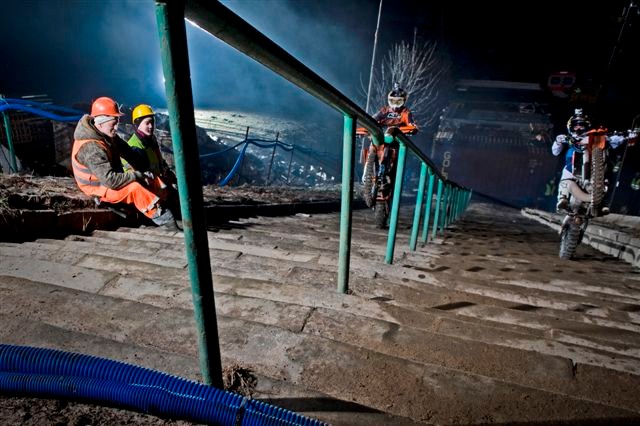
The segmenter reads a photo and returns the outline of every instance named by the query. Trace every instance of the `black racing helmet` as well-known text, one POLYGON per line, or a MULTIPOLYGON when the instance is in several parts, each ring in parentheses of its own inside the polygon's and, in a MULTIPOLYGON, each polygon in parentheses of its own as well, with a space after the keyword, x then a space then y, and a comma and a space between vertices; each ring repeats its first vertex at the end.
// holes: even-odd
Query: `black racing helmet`
POLYGON ((583 112, 582 108, 578 108, 574 110, 574 115, 570 117, 567 123, 567 131, 571 137, 576 138, 582 137, 587 131, 591 129, 591 124, 587 116, 583 112))

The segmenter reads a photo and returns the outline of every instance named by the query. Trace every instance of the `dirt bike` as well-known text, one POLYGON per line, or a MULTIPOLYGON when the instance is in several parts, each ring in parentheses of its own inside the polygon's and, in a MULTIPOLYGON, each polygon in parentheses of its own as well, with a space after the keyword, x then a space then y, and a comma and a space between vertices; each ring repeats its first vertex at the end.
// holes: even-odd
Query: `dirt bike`
POLYGON ((568 208, 560 229, 560 244, 559 257, 565 259, 573 259, 578 245, 582 240, 590 219, 603 215, 603 208, 602 204, 607 190, 607 182, 605 178, 608 150, 607 129, 599 128, 587 132, 588 140, 585 145, 574 145, 575 152, 574 156, 582 157, 581 166, 578 158, 574 157, 574 184, 571 188, 568 208))
MULTIPOLYGON (((368 148, 364 148, 362 154, 361 162, 364 162, 363 183, 362 195, 366 205, 374 210, 375 223, 378 228, 383 229, 387 227, 395 183, 396 165, 399 146, 397 142, 386 142, 377 147, 371 143, 368 148)), ((416 129, 412 126, 399 126, 398 129, 408 135, 415 133, 416 129)), ((367 136, 368 132, 363 128, 358 128, 355 133, 359 136, 367 136)))

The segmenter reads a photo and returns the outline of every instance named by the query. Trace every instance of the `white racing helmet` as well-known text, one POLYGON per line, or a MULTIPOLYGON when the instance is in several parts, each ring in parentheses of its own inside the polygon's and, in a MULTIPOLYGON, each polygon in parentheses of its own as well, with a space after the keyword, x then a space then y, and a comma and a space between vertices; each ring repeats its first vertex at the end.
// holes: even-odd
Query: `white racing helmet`
POLYGON ((405 105, 407 98, 407 94, 405 90, 401 88, 397 85, 394 85, 394 89, 389 92, 387 97, 388 101, 388 105, 392 108, 396 109, 400 108, 405 105))

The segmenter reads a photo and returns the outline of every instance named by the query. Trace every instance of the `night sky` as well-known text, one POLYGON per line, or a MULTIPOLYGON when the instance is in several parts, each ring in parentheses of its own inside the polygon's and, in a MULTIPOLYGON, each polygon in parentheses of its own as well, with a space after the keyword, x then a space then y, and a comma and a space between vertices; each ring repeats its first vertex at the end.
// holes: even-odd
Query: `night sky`
MULTIPOLYGON (((384 0, 378 52, 378 59, 392 44, 411 39, 415 27, 421 37, 438 41, 449 50, 454 65, 451 77, 545 82, 550 71, 575 70, 580 80, 604 89, 603 102, 613 102, 626 120, 640 114, 639 85, 633 65, 640 53, 640 16, 633 14, 618 44, 623 9, 631 2, 614 0, 589 7, 580 1, 496 2, 472 2, 384 0)), ((124 1, 3 0, 0 20, 1 42, 0 92, 8 97, 45 93, 60 105, 85 104, 100 96, 110 96, 125 104, 146 103, 160 107, 165 106, 154 2, 150 0, 124 1)), ((379 0, 235 0, 222 2, 284 48, 345 94, 362 104, 361 81, 367 82, 379 0)), ((290 83, 207 34, 187 23, 195 106, 296 114, 303 110, 307 115, 332 111, 290 83)))

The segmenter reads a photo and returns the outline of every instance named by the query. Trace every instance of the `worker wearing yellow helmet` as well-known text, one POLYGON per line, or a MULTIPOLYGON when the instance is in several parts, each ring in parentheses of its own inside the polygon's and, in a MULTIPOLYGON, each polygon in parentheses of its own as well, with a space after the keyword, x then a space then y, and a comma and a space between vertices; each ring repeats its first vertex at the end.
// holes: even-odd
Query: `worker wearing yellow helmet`
MULTIPOLYGON (((149 105, 145 104, 140 104, 135 107, 132 112, 132 122, 135 128, 134 132, 128 140, 128 144, 139 158, 138 162, 144 169, 140 171, 148 175, 159 178, 166 186, 166 190, 169 192, 168 197, 176 207, 174 213, 178 210, 177 205, 177 180, 175 175, 161 155, 160 147, 154 133, 155 131, 155 113, 149 105)), ((123 160, 123 168, 130 171, 133 167, 123 160)))
MULTIPOLYGON (((155 128, 155 113, 149 105, 141 104, 134 108, 132 114, 132 120, 135 130, 128 141, 129 146, 140 156, 140 163, 144 165, 145 169, 139 171, 144 172, 148 171, 157 176, 161 176, 164 164, 157 141, 154 134, 155 128)), ((123 166, 126 171, 131 170, 133 168, 123 160, 123 166)))

